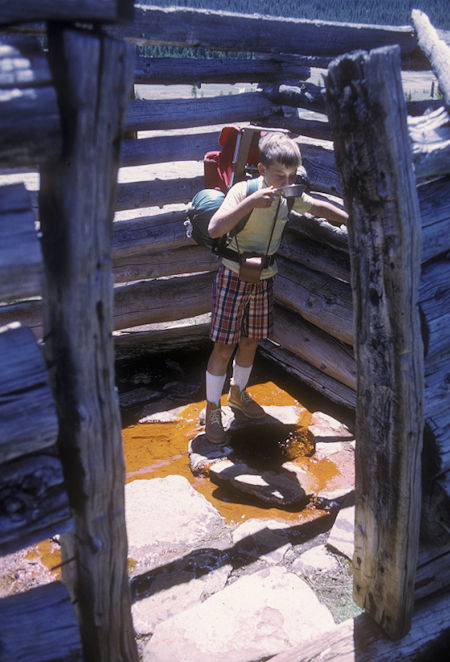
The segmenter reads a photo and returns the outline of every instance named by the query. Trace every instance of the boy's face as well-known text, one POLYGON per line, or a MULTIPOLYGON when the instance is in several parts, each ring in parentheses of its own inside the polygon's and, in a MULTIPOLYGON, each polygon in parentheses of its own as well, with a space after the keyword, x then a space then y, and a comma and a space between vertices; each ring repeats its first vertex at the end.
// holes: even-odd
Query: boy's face
POLYGON ((258 166, 259 173, 263 176, 267 186, 271 186, 278 188, 294 183, 297 171, 297 166, 286 166, 278 162, 275 162, 268 166, 259 163, 258 166))

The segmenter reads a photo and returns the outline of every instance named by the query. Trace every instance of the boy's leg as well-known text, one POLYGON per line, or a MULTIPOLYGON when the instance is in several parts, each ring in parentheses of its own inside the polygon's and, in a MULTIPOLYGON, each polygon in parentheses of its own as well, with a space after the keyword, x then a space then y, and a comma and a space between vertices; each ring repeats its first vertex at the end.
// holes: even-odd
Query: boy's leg
POLYGON ((220 401, 226 377, 227 368, 235 347, 235 345, 227 345, 219 343, 215 343, 214 348, 209 358, 206 375, 206 395, 205 424, 205 433, 209 440, 214 443, 222 443, 225 439, 225 432, 223 428, 221 417, 220 401))

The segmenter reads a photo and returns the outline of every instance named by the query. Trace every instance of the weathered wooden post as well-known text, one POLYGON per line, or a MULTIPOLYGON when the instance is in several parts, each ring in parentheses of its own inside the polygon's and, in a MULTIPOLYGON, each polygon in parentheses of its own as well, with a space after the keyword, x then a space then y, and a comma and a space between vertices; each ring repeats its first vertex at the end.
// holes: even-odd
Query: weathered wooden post
POLYGON ((356 417, 356 504, 354 578, 354 596, 357 603, 365 608, 392 639, 400 638, 409 631, 414 601, 414 582, 418 552, 421 488, 421 457, 423 426, 423 351, 417 307, 421 243, 420 216, 407 127, 405 102, 401 84, 399 48, 392 47, 342 56, 330 63, 327 84, 328 113, 334 136, 336 161, 339 169, 347 208, 350 212, 349 229, 355 328, 354 345, 358 379, 356 417))
POLYGON ((132 80, 133 56, 126 44, 93 31, 63 29, 61 25, 49 25, 49 57, 57 90, 63 127, 63 151, 61 159, 45 166, 41 173, 40 208, 46 273, 45 322, 45 346, 60 422, 60 444, 65 476, 75 523, 75 533, 63 536, 63 578, 77 607, 85 661, 130 662, 137 659, 131 616, 127 564, 127 541, 124 511, 124 465, 118 400, 114 382, 112 334, 112 310, 111 239, 122 122, 127 108, 132 80))

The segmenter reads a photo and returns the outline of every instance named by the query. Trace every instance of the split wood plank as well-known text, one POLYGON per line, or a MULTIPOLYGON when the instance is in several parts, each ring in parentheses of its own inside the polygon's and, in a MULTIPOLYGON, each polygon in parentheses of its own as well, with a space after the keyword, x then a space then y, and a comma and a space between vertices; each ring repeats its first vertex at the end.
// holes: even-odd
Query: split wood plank
POLYGON ((0 637, 1 659, 5 662, 14 660, 24 662, 47 662, 51 659, 66 660, 73 662, 83 662, 83 657, 81 644, 75 612, 67 590, 61 582, 54 582, 5 598, 0 601, 0 637))
POLYGON ((219 262, 217 257, 207 247, 196 246, 186 246, 178 249, 148 253, 115 259, 113 255, 113 274, 115 283, 123 283, 148 279, 163 278, 180 274, 181 275, 217 270, 219 262))
MULTIPOLYGON (((62 534, 73 529, 73 521, 61 463, 56 447, 53 446, 44 450, 6 462, 1 465, 0 523, 0 554, 8 554, 24 548, 58 534, 62 534)), ((35 425, 39 422, 36 416, 35 425)))
POLYGON ((408 26, 398 27, 384 27, 373 25, 350 25, 341 23, 303 19, 271 17, 227 12, 181 8, 149 7, 140 5, 135 8, 135 17, 133 23, 125 29, 118 27, 110 27, 111 34, 116 34, 140 44, 152 43, 205 48, 263 53, 278 53, 282 44, 284 53, 303 55, 306 54, 328 58, 359 48, 373 48, 391 44, 399 44, 402 55, 406 60, 415 55, 417 45, 412 28, 408 26))
POLYGON ((303 60, 292 56, 288 57, 275 54, 271 57, 261 58, 177 58, 175 67, 173 58, 166 57, 158 58, 137 56, 135 63, 135 83, 175 85, 184 84, 200 85, 204 83, 232 84, 245 82, 250 83, 257 83, 284 80, 304 80, 310 77, 310 67, 305 65, 303 60))
POLYGON ((77 607, 84 658, 101 662, 132 662, 138 659, 133 632, 127 568, 127 541, 124 510, 124 463, 119 406, 114 381, 114 358, 112 338, 112 310, 111 237, 121 136, 131 89, 134 58, 131 46, 92 31, 63 29, 60 24, 51 24, 48 33, 49 57, 58 91, 66 147, 64 158, 46 165, 41 171, 40 210, 46 283, 44 321, 47 339, 45 347, 60 423, 60 448, 75 525, 74 533, 61 537, 63 563, 63 579, 77 607))
POLYGON ((299 315, 275 303, 274 310, 274 326, 272 338, 274 341, 306 361, 323 373, 340 382, 351 389, 356 390, 356 368, 352 348, 336 339, 305 320, 299 315))
POLYGON ((34 215, 31 208, 31 200, 23 184, 15 184, 0 188, 0 301, 6 301, 24 298, 41 294, 43 269, 41 249, 35 225, 34 215))
POLYGON ((274 110, 273 104, 269 101, 259 92, 246 92, 246 93, 199 99, 168 99, 134 100, 130 104, 125 127, 126 131, 173 129, 252 121, 256 122, 270 115, 274 110))
POLYGON ((318 369, 302 358, 289 350, 270 340, 260 342, 257 350, 264 356, 276 362, 277 366, 281 367, 289 374, 300 380, 331 401, 350 410, 354 410, 356 403, 356 395, 354 390, 345 385, 318 369))
POLYGON ((327 80, 327 96, 330 122, 334 132, 336 161, 342 177, 346 207, 350 211, 349 234, 355 325, 355 353, 358 375, 356 418, 356 519, 354 573, 354 597, 394 640, 404 636, 410 627, 414 601, 414 585, 419 539, 421 488, 420 478, 423 429, 423 348, 416 305, 420 271, 420 215, 409 145, 404 96, 401 83, 399 49, 394 47, 340 57, 330 65, 327 80))
POLYGON ((414 165, 417 180, 432 180, 438 177, 442 177, 450 173, 450 118, 448 110, 442 107, 421 117, 408 118, 408 126, 412 144, 414 165))
POLYGON ((133 0, 66 0, 62 3, 57 0, 21 0, 20 3, 2 2, 0 6, 0 23, 6 24, 35 21, 99 21, 103 22, 116 21, 127 21, 133 18, 133 0))
POLYGON ((296 263, 279 257, 277 261, 278 271, 274 284, 274 298, 279 304, 299 313, 303 318, 334 337, 350 345, 353 345, 353 327, 352 294, 350 285, 296 263))
POLYGON ((285 234, 284 239, 277 254, 297 264, 301 264, 311 269, 327 275, 344 282, 350 283, 350 262, 348 254, 334 249, 317 241, 315 241, 297 232, 288 230, 285 234))
POLYGON ((42 353, 30 329, 17 323, 0 327, 0 464, 17 457, 49 447, 56 443, 58 432, 58 422, 54 402, 48 380, 47 372, 42 353))
POLYGON ((416 31, 419 46, 426 56, 430 63, 433 71, 437 77, 444 99, 447 109, 450 109, 450 70, 449 66, 450 54, 450 48, 444 41, 440 39, 435 29, 428 18, 427 14, 417 9, 412 9, 412 21, 416 31))

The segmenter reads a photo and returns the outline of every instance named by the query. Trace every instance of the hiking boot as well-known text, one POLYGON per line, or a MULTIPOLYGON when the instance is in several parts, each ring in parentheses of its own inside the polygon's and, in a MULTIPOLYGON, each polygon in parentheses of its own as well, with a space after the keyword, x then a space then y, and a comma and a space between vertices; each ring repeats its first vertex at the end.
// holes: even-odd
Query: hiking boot
POLYGON ((250 419, 261 419, 265 417, 266 413, 263 408, 254 401, 249 393, 244 389, 241 391, 237 385, 231 385, 228 397, 228 403, 231 408, 237 409, 250 419))
POLYGON ((226 438, 226 434, 222 423, 221 408, 216 406, 214 403, 207 402, 205 412, 205 434, 209 441, 214 444, 220 444, 224 442, 226 438))

